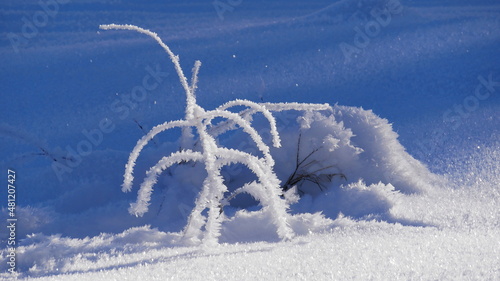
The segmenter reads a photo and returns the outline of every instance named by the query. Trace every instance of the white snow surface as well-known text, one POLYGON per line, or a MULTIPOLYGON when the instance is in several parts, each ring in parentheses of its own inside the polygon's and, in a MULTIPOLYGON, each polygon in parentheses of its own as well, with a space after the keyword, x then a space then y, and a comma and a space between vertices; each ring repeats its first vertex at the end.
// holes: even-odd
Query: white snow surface
MULTIPOLYGON (((10 273, 7 227, 0 228, 0 280, 500 280, 500 4, 496 1, 402 1, 390 0, 292 1, 229 1, 234 8, 219 15, 211 1, 104 1, 84 0, 58 1, 58 11, 28 37, 23 23, 44 11, 37 1, 6 1, 0 4, 0 98, 0 168, 16 170, 16 274, 10 273), (183 91, 168 56, 152 39, 132 32, 98 30, 100 24, 134 24, 155 31, 180 59, 180 67, 189 71, 196 59, 204 62, 198 73, 197 103, 208 111, 233 100, 248 100, 269 107, 278 102, 299 103, 331 104, 331 110, 304 111, 286 110, 271 112, 277 122, 270 124, 268 115, 255 114, 250 121, 271 152, 277 177, 283 186, 299 161, 305 160, 297 173, 304 175, 282 197, 290 204, 288 221, 295 237, 282 242, 273 223, 276 214, 267 212, 250 184, 248 193, 232 196, 224 207, 218 245, 188 245, 179 242, 207 173, 203 164, 183 163, 164 170, 152 186, 146 214, 138 218, 127 213, 149 168, 184 145, 180 128, 160 133, 149 141, 137 158, 131 192, 121 192, 127 158, 138 141, 155 125, 183 118, 185 107, 183 91), (357 31, 376 26, 375 14, 390 7, 392 12, 363 45, 357 31), (357 47, 357 52, 347 58, 340 47, 343 42, 357 47), (15 47, 9 39, 14 33, 24 39, 15 47), (91 146, 89 153, 78 153, 86 142, 91 146), (139 97, 138 87, 147 85, 146 93, 139 97), (54 170, 55 163, 66 165, 66 170, 54 170), (271 146, 280 139, 282 147, 271 146), (271 134, 276 128, 279 138, 271 134)), ((221 133, 216 145, 263 157, 253 140, 240 129, 221 133)), ((220 171, 229 193, 258 178, 243 164, 229 164, 220 171)), ((0 192, 0 221, 7 225, 7 177, 0 192)))

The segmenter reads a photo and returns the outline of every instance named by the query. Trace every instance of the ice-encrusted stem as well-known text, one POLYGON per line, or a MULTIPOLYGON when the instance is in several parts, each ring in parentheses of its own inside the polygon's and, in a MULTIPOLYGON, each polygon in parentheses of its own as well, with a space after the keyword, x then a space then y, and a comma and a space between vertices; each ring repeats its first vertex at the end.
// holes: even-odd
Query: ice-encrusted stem
POLYGON ((217 117, 223 117, 231 120, 243 129, 244 132, 248 134, 255 143, 257 147, 263 154, 265 159, 270 166, 274 166, 274 160, 271 155, 269 147, 264 142, 262 138, 255 129, 251 126, 250 122, 249 122, 242 118, 237 114, 229 111, 213 110, 213 114, 209 117, 208 122, 217 117))
MULTIPOLYGON (((183 127, 181 132, 180 149, 189 149, 193 148, 194 144, 194 138, 193 131, 191 127, 183 127)), ((191 95, 195 98, 196 97, 195 93, 197 88, 199 70, 201 66, 201 61, 197 60, 194 65, 192 71, 192 75, 190 89, 191 91, 189 95, 186 91, 187 96, 191 95)), ((190 119, 194 118, 194 108, 189 108, 191 107, 186 106, 185 116, 186 120, 190 120, 190 119)))
POLYGON ((294 102, 290 103, 259 103, 260 105, 265 106, 268 110, 276 112, 292 110, 301 111, 319 111, 326 110, 331 111, 333 110, 331 106, 332 105, 327 104, 299 103, 294 102))
MULTIPOLYGON (((192 119, 194 116, 194 112, 196 104, 196 99, 194 93, 196 82, 191 86, 188 84, 187 79, 180 65, 179 56, 175 55, 171 50, 161 39, 158 34, 149 30, 145 29, 132 25, 107 24, 105 25, 100 25, 99 28, 105 30, 109 30, 113 29, 118 30, 127 30, 136 31, 142 33, 151 37, 158 42, 159 45, 166 51, 175 67, 177 73, 182 86, 186 94, 186 120, 192 119)), ((195 63, 194 69, 196 69, 195 73, 197 74, 201 63, 195 63)), ((193 82, 197 81, 197 77, 193 77, 193 82)))
POLYGON ((163 157, 158 163, 149 169, 146 173, 146 177, 140 187, 136 203, 133 203, 129 209, 129 212, 137 216, 141 216, 148 211, 149 201, 151 200, 152 188, 154 184, 156 184, 158 176, 165 170, 171 166, 185 161, 200 161, 203 159, 203 155, 199 152, 187 151, 180 151, 171 154, 167 157, 163 157))
POLYGON ((280 182, 270 167, 261 161, 258 157, 250 155, 248 153, 232 149, 220 148, 220 153, 226 156, 220 159, 221 165, 227 165, 233 163, 244 163, 253 173, 257 175, 260 186, 259 185, 258 199, 265 208, 269 208, 270 214, 273 219, 273 222, 276 226, 279 237, 286 240, 291 239, 294 235, 292 230, 289 225, 289 219, 291 215, 287 213, 288 205, 284 198, 281 198, 282 192, 280 188, 280 182))
POLYGON ((158 134, 166 130, 177 127, 187 127, 193 124, 192 122, 184 120, 178 120, 174 121, 169 121, 162 124, 156 126, 148 132, 149 133, 142 137, 137 143, 130 154, 125 168, 124 181, 122 185, 122 191, 127 192, 131 191, 133 179, 133 170, 137 159, 140 153, 150 140, 151 140, 158 134))
MULTIPOLYGON (((333 108, 328 104, 299 103, 254 103, 257 105, 265 109, 270 112, 277 112, 293 110, 298 111, 307 111, 333 111, 333 108)), ((219 123, 213 127, 210 131, 213 136, 216 137, 228 131, 235 129, 234 123, 230 120, 226 120, 219 123)), ((251 119, 253 115, 257 113, 263 111, 256 106, 248 106, 248 108, 239 112, 240 116, 245 119, 251 119)), ((274 135, 273 137, 273 145, 274 143, 274 135)), ((228 109, 232 106, 227 106, 228 109)), ((225 104, 233 103, 229 102, 225 104)), ((220 108, 226 105, 222 105, 220 108)))
POLYGON ((246 106, 252 109, 257 112, 261 112, 268 121, 270 125, 271 130, 271 134, 273 138, 273 145, 277 148, 281 146, 281 142, 279 136, 279 134, 277 130, 276 121, 272 114, 265 106, 251 101, 245 100, 240 100, 238 99, 233 101, 228 102, 218 107, 217 110, 226 110, 232 107, 239 106, 246 106))
POLYGON ((191 88, 191 92, 194 96, 197 88, 199 70, 201 66, 201 61, 197 60, 196 60, 192 70, 192 76, 190 88, 191 88))

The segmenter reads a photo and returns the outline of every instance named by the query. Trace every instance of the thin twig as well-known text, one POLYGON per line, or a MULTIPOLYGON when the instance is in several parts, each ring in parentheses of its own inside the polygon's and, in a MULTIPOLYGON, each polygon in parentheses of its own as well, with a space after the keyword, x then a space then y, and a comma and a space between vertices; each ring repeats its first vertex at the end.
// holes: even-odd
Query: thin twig
POLYGON ((325 175, 329 182, 332 180, 334 176, 339 176, 344 179, 346 179, 345 175, 342 173, 320 174, 318 175, 319 172, 336 167, 333 165, 325 166, 310 172, 306 168, 319 162, 316 160, 312 160, 305 164, 304 163, 312 156, 321 149, 321 146, 312 150, 304 159, 300 160, 301 137, 301 133, 299 133, 298 143, 297 146, 296 163, 295 168, 293 172, 289 177, 285 183, 281 188, 285 191, 289 190, 290 188, 303 181, 308 181, 313 183, 317 185, 322 191, 326 189, 323 184, 324 180, 320 178, 325 175), (305 171, 300 173, 299 171, 305 171))
MULTIPOLYGON (((140 123, 135 119, 133 119, 133 120, 138 126, 144 134, 145 135, 149 134, 148 133, 140 123)), ((156 145, 154 146, 158 147, 158 145, 154 138, 153 137, 152 142, 156 145)))

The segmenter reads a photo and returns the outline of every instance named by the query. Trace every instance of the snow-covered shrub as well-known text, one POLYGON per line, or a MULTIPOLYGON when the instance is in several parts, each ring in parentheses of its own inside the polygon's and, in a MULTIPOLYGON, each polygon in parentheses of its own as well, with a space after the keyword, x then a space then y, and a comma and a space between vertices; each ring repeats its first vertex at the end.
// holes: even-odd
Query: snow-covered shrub
POLYGON ((182 130, 181 150, 164 157, 147 171, 145 179, 139 189, 137 201, 130 206, 129 212, 137 216, 141 216, 148 211, 153 187, 156 183, 160 174, 168 168, 176 164, 188 162, 202 162, 207 174, 184 231, 184 243, 195 244, 201 242, 205 244, 217 244, 224 215, 222 209, 224 202, 224 196, 228 189, 221 174, 221 169, 225 166, 237 163, 245 164, 258 179, 247 183, 237 189, 237 193, 248 193, 258 200, 276 228, 278 236, 282 239, 291 239, 294 234, 290 226, 289 204, 283 194, 280 181, 273 170, 275 162, 270 153, 270 148, 252 125, 253 115, 261 113, 269 123, 273 147, 280 147, 280 137, 271 111, 297 110, 310 111, 331 109, 328 104, 268 103, 261 104, 246 100, 236 100, 228 102, 213 110, 205 110, 197 104, 195 93, 201 61, 196 61, 192 70, 192 77, 189 83, 179 63, 179 59, 161 39, 153 32, 136 26, 111 24, 99 26, 103 29, 113 29, 132 30, 148 35, 157 41, 167 53, 174 65, 186 95, 186 107, 184 119, 166 122, 155 127, 140 139, 130 154, 125 170, 124 181, 122 189, 125 193, 132 190, 134 165, 143 148, 158 134, 169 129, 178 128, 182 130), (238 128, 242 129, 252 140, 259 151, 258 155, 220 146, 217 141, 217 137, 224 133, 238 128), (247 108, 237 113, 229 110, 233 108, 242 106, 247 108), (199 138, 195 147, 193 128, 199 138), (221 118, 226 120, 214 125, 214 121, 221 118))

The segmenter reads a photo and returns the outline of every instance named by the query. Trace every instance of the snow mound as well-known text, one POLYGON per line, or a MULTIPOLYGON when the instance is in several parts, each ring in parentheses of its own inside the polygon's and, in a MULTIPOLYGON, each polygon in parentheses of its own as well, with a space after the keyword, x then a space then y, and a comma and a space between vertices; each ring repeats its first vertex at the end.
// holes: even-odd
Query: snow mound
MULTIPOLYGON (((335 219, 341 214, 360 219, 378 219, 414 225, 422 225, 419 220, 397 220, 390 212, 395 203, 403 196, 414 194, 426 194, 447 183, 443 177, 431 173, 421 162, 409 155, 398 140, 398 136, 386 119, 381 118, 371 111, 360 108, 334 105, 330 111, 300 113, 296 111, 276 113, 278 130, 282 139, 282 147, 272 149, 271 154, 276 162, 274 169, 282 183, 282 187, 290 193, 294 192, 302 197, 290 209, 295 213, 313 213, 320 212, 329 219, 335 219), (294 186, 286 186, 289 182, 294 186)), ((243 182, 250 180, 252 176, 240 167, 231 167, 223 172, 230 192, 243 182)), ((239 135, 235 135, 223 141, 225 145, 251 152, 252 148, 247 140, 239 135)), ((238 208, 253 208, 258 203, 242 196, 232 199, 232 206, 238 208)))
MULTIPOLYGON (((277 114, 278 126, 282 140, 282 148, 272 148, 271 153, 276 162, 275 170, 282 182, 286 182, 287 178, 292 174, 298 162, 304 161, 297 171, 303 174, 315 174, 319 176, 320 185, 308 179, 299 182, 301 192, 314 194, 323 189, 357 182, 361 180, 368 185, 381 183, 390 184, 398 191, 407 194, 425 192, 442 183, 442 178, 433 174, 421 163, 412 157, 398 141, 398 137, 387 120, 379 117, 371 111, 360 108, 335 105, 331 111, 301 113, 294 111, 277 114), (328 179, 327 175, 335 175, 328 179)), ((226 141, 229 146, 237 147, 244 150, 251 150, 246 139, 236 136, 226 141)), ((229 172, 230 177, 227 181, 237 181, 237 177, 242 177, 241 173, 236 174, 229 172)))

